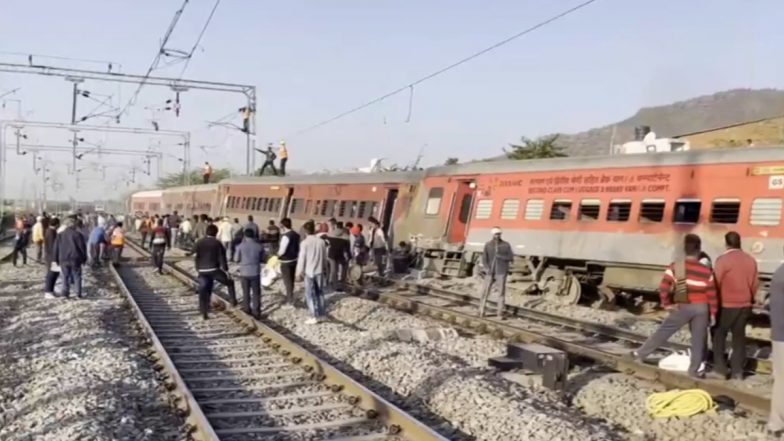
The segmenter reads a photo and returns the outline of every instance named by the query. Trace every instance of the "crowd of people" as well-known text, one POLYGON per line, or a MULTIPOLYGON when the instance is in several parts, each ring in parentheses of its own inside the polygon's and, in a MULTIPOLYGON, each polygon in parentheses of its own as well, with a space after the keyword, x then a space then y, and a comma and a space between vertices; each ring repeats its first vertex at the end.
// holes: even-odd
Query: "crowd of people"
POLYGON ((293 307, 295 281, 300 280, 305 284, 305 300, 312 316, 307 322, 314 323, 326 320, 323 296, 326 292, 344 290, 348 282, 349 265, 355 264, 362 268, 372 260, 378 274, 382 275, 386 272, 387 239, 379 221, 371 216, 368 231, 360 224, 344 223, 334 219, 318 224, 313 220, 306 221, 298 231, 294 231, 291 219, 285 218, 278 224, 272 219, 263 230, 250 214, 244 224, 237 218, 224 217, 213 219, 205 214, 182 217, 175 211, 170 215, 136 215, 133 228, 140 234, 143 245, 151 250, 156 269, 161 273, 165 251, 176 245, 193 253, 199 284, 200 312, 206 320, 209 316, 210 300, 216 282, 226 286, 230 303, 237 305, 235 279, 239 280, 243 293, 243 309, 254 317, 261 318, 261 269, 272 257, 278 266, 284 290, 284 307, 293 307), (230 272, 229 263, 239 264, 233 277, 230 272))
MULTIPOLYGON (((327 320, 324 299, 325 292, 344 289, 348 280, 348 267, 353 264, 363 267, 372 261, 378 275, 385 275, 388 252, 387 237, 378 220, 371 216, 369 228, 332 219, 324 223, 308 220, 295 232, 290 218, 283 218, 278 226, 273 219, 262 230, 251 215, 243 225, 238 218, 211 219, 206 215, 182 217, 175 211, 170 215, 137 215, 133 227, 140 235, 144 246, 150 248, 156 269, 161 273, 165 251, 175 245, 192 250, 198 277, 199 308, 204 320, 208 317, 215 281, 226 286, 231 304, 236 305, 235 278, 230 275, 229 262, 238 263, 236 274, 243 291, 243 310, 257 318, 261 318, 261 267, 272 258, 277 262, 284 289, 284 309, 295 305, 294 287, 297 280, 304 283, 306 304, 310 312, 309 325, 327 320)), ((715 379, 743 379, 746 362, 746 326, 751 316, 759 281, 756 259, 742 250, 740 234, 731 231, 725 234, 726 251, 713 262, 703 250, 700 236, 687 233, 682 244, 682 255, 669 265, 663 274, 659 291, 661 304, 669 313, 656 331, 630 357, 642 362, 680 329, 688 324, 691 336, 688 375, 704 378, 710 335, 713 355, 712 370, 706 375, 715 379), (725 348, 729 333, 732 337, 729 357, 725 348)), ((28 263, 27 248, 32 243, 37 248, 35 261, 45 265, 45 298, 54 298, 54 288, 59 276, 63 285, 61 296, 68 299, 71 285, 75 286, 77 297, 82 297, 82 266, 86 263, 97 268, 105 258, 119 264, 125 238, 122 222, 113 217, 69 215, 63 220, 45 213, 35 218, 20 215, 16 221, 16 233, 12 260, 14 265, 28 263)), ((770 292, 770 314, 774 387, 769 427, 774 432, 784 431, 784 268, 783 264, 773 275, 770 292)), ((485 280, 479 315, 484 315, 485 304, 494 286, 499 290, 498 316, 503 319, 506 278, 514 258, 510 244, 502 239, 501 228, 493 228, 491 240, 484 246, 483 261, 485 280)))
POLYGON ((72 214, 64 216, 62 221, 58 216, 48 214, 44 212, 40 216, 24 215, 17 216, 15 222, 15 233, 12 260, 13 265, 17 267, 21 255, 21 265, 28 265, 27 249, 31 244, 35 246, 36 252, 34 263, 43 265, 44 279, 44 297, 48 299, 56 299, 55 288, 59 278, 62 285, 59 296, 69 298, 73 286, 77 298, 82 298, 84 294, 82 283, 82 269, 85 264, 95 268, 100 267, 105 260, 111 260, 115 265, 119 262, 124 245, 125 235, 122 222, 117 220, 114 216, 72 214))

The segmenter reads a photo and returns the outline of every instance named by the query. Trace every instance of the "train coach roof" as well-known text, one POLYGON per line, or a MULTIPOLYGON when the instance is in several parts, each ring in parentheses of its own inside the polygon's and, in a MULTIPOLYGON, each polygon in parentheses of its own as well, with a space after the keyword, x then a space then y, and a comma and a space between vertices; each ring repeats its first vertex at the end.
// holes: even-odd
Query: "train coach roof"
POLYGON ((136 198, 156 198, 161 197, 163 191, 159 190, 145 190, 147 191, 142 191, 136 192, 131 195, 131 197, 136 198))
POLYGON ((184 191, 214 191, 218 189, 218 184, 216 183, 214 184, 203 184, 187 186, 170 187, 162 190, 163 193, 178 193, 184 191))
POLYGON ((287 184, 376 184, 399 183, 415 183, 421 180, 424 175, 424 171, 408 171, 406 172, 346 173, 338 174, 319 174, 299 175, 284 177, 268 177, 242 176, 224 179, 219 184, 238 185, 264 184, 262 185, 287 184))
POLYGON ((650 166, 669 166, 752 162, 775 161, 784 161, 784 147, 753 147, 746 148, 708 149, 677 152, 609 155, 528 160, 512 160, 490 161, 468 163, 452 166, 441 166, 427 169, 427 176, 454 175, 535 171, 557 171, 602 168, 612 168, 650 166))

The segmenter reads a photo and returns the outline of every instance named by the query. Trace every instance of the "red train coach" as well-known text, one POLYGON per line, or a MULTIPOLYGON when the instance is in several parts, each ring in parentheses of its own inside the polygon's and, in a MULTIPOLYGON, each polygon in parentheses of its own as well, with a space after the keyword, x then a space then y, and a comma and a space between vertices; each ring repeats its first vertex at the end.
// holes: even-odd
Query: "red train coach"
POLYGON ((261 220, 291 217, 296 229, 307 220, 325 221, 333 217, 345 222, 368 224, 368 218, 373 216, 380 220, 390 235, 395 236, 402 215, 407 211, 412 193, 423 176, 423 172, 384 172, 371 174, 361 173, 326 175, 307 175, 287 177, 239 177, 221 181, 219 191, 223 209, 221 215, 243 218, 249 214, 261 220))
MULTIPOLYGON (((441 231, 425 230, 434 244, 440 240, 444 246, 464 244, 465 262, 475 262, 483 245, 491 236, 491 227, 500 226, 517 254, 523 258, 531 282, 544 291, 567 303, 576 303, 585 287, 597 292, 606 301, 618 294, 655 291, 664 265, 669 264, 685 233, 697 233, 703 240, 703 249, 714 259, 724 251, 723 235, 732 229, 742 235, 744 248, 757 259, 765 283, 783 259, 784 233, 780 227, 784 181, 784 150, 775 147, 737 150, 702 150, 685 152, 526 161, 487 162, 429 169, 411 215, 431 220, 434 227, 445 225, 441 231)), ((767 292, 763 282, 762 297, 767 292)))

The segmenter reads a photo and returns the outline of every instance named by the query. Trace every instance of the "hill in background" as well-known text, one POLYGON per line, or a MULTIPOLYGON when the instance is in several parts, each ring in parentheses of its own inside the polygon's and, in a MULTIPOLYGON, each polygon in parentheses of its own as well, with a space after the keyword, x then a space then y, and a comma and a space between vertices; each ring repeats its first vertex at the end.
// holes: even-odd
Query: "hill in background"
POLYGON ((618 145, 633 139, 634 127, 643 125, 651 127, 658 137, 676 137, 750 122, 763 120, 784 116, 784 90, 772 89, 734 89, 661 106, 641 108, 635 115, 616 123, 575 134, 562 134, 556 143, 565 148, 565 152, 570 156, 581 156, 609 154, 611 142, 618 145))

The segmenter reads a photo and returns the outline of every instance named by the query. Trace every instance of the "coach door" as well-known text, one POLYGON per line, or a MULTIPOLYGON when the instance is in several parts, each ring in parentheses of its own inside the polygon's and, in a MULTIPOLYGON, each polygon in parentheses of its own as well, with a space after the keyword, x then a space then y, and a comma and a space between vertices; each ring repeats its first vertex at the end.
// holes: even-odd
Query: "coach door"
POLYGON ((450 209, 450 214, 447 238, 449 243, 464 243, 467 233, 467 228, 473 203, 475 189, 474 181, 465 180, 458 182, 457 190, 452 200, 452 205, 450 209))

